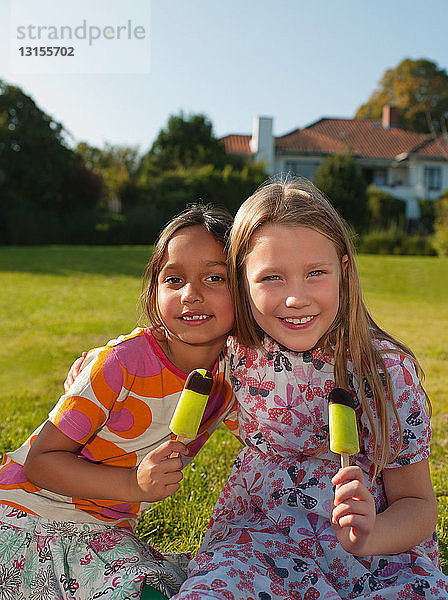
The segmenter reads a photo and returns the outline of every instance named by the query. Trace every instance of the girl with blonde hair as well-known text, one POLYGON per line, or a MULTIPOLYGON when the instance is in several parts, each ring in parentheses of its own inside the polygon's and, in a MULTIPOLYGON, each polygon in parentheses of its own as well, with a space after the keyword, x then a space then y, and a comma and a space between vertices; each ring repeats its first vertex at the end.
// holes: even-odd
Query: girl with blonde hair
POLYGON ((265 184, 242 205, 235 218, 229 245, 229 278, 236 319, 233 338, 229 340, 227 350, 233 388, 237 398, 240 436, 245 445, 217 502, 200 552, 190 565, 190 576, 175 599, 189 600, 204 598, 267 600, 362 598, 380 600, 448 597, 447 578, 440 572, 435 531, 437 508, 428 466, 430 431, 427 397, 420 383, 421 369, 412 351, 375 324, 364 303, 350 236, 342 219, 320 191, 304 180, 265 184), (328 396, 335 387, 346 389, 354 399, 360 449, 348 467, 339 469, 339 458, 328 447, 328 396))

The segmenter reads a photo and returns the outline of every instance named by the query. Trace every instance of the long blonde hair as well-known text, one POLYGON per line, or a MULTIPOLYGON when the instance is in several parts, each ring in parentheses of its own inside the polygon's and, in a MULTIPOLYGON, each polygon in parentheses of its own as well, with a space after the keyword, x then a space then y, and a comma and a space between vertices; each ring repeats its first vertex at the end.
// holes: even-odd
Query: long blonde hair
POLYGON ((402 444, 402 428, 396 407, 389 375, 383 359, 382 352, 375 340, 386 340, 392 344, 395 352, 404 354, 412 360, 420 377, 424 374, 412 351, 379 327, 372 318, 364 304, 354 250, 348 228, 336 210, 320 191, 309 181, 299 178, 283 182, 265 184, 243 203, 235 217, 229 241, 229 285, 234 303, 235 317, 234 337, 239 344, 261 348, 265 334, 252 316, 245 280, 245 264, 253 235, 257 229, 266 224, 308 227, 323 235, 333 243, 341 265, 343 256, 348 255, 348 267, 340 272, 339 310, 332 325, 319 342, 319 346, 334 357, 335 386, 349 389, 347 363, 350 358, 359 381, 362 408, 368 419, 374 436, 375 450, 374 458, 375 473, 396 457, 402 444), (389 415, 392 410, 400 432, 399 446, 396 452, 392 453, 389 440, 389 415), (375 407, 375 418, 369 407, 366 397, 364 381, 372 391, 375 407), (384 375, 384 383, 380 374, 384 375))

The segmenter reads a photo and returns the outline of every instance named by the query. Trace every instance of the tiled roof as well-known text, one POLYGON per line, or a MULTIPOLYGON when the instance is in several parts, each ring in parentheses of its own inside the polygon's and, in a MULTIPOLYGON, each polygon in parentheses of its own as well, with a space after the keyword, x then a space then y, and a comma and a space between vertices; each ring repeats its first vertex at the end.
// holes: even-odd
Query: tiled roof
POLYGON ((423 144, 418 150, 418 155, 424 155, 428 157, 437 158, 441 158, 446 159, 448 156, 448 136, 442 135, 435 138, 431 139, 423 144))
POLYGON ((368 119, 351 119, 323 118, 304 129, 325 135, 333 139, 343 140, 345 145, 349 147, 352 153, 361 157, 376 158, 385 158, 392 159, 403 153, 410 153, 426 142, 432 139, 430 135, 408 131, 400 128, 384 128, 380 120, 368 119))
POLYGON ((276 148, 296 153, 334 153, 343 152, 346 148, 346 143, 338 139, 334 139, 326 135, 305 129, 298 129, 290 133, 275 139, 276 148))
POLYGON ((252 154, 249 144, 252 135, 245 135, 231 134, 219 139, 224 144, 226 152, 230 154, 252 154))
MULTIPOLYGON (((426 157, 448 159, 448 137, 440 135, 435 139, 432 135, 408 131, 401 128, 383 128, 381 120, 371 119, 357 119, 323 118, 302 129, 297 129, 285 135, 275 138, 275 145, 279 152, 305 154, 326 154, 341 153, 348 149, 358 157, 393 159, 400 155, 404 156, 410 154, 422 155, 426 157)), ((221 139, 228 153, 234 153, 250 155, 251 151, 249 143, 252 136, 232 134, 221 139)))

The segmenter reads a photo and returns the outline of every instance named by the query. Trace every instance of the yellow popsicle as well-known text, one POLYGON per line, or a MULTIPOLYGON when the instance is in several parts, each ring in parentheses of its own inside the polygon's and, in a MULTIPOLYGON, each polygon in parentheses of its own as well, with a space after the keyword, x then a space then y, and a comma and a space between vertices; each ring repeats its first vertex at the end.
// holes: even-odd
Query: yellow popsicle
POLYGON ((341 467, 349 466, 349 455, 359 452, 359 439, 353 398, 349 392, 341 388, 335 388, 330 393, 328 398, 329 404, 329 418, 330 450, 341 455, 341 467))
POLYGON ((196 369, 189 374, 185 384, 169 426, 170 430, 176 435, 178 440, 182 441, 185 438, 194 439, 197 434, 213 384, 213 378, 212 373, 204 369, 196 369))

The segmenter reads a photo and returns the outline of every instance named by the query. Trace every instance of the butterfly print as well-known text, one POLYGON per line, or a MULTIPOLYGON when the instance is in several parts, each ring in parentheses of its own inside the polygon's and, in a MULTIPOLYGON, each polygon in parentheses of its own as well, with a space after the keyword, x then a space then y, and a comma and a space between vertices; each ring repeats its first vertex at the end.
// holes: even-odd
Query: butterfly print
POLYGON ((274 396, 274 400, 278 407, 269 408, 268 413, 269 417, 286 425, 292 425, 294 420, 299 423, 303 421, 304 417, 302 413, 299 409, 299 406, 301 402, 301 398, 294 395, 294 386, 288 383, 286 386, 286 399, 277 395, 274 396))
MULTIPOLYGON (((336 597, 383 600, 448 600, 448 578, 438 570, 437 536, 429 537, 410 551, 388 556, 359 557, 346 552, 338 541, 329 517, 334 490, 331 480, 338 466, 325 441, 328 433, 328 395, 335 386, 333 360, 319 349, 303 353, 295 353, 281 347, 272 339, 264 339, 262 350, 254 350, 255 359, 239 346, 229 344, 228 357, 233 353, 231 374, 242 384, 237 396, 240 435, 245 444, 218 501, 199 555, 193 561, 191 571, 208 571, 203 580, 195 579, 185 596, 186 600, 199 600, 216 578, 227 583, 227 587, 217 585, 220 598, 227 600, 221 591, 231 591, 235 599, 274 600, 297 597, 306 600, 328 600, 336 597), (273 448, 268 453, 267 442, 273 448), (244 355, 247 363, 240 364, 244 355)), ((381 340, 377 342, 385 363, 384 375, 390 379, 404 442, 391 466, 407 465, 428 451, 430 432, 425 397, 411 361, 390 350, 388 342, 381 340)), ((359 406, 356 413, 363 441, 357 464, 364 470, 367 483, 372 483, 373 436, 371 423, 362 416, 361 395, 376 416, 371 380, 355 374, 352 360, 347 352, 347 388, 359 406)), ((380 511, 388 505, 380 476, 369 489, 380 511)), ((391 415, 390 435, 393 449, 398 433, 397 425, 391 415)))
POLYGON ((353 592, 359 594, 363 592, 366 581, 371 591, 375 591, 395 583, 398 577, 396 576, 386 578, 382 578, 384 571, 389 574, 397 572, 400 567, 399 563, 389 563, 389 561, 385 559, 379 559, 378 568, 358 579, 353 589, 353 592))
POLYGON ((292 366, 290 361, 284 353, 277 351, 275 352, 271 351, 267 353, 266 357, 268 361, 274 361, 274 372, 280 372, 284 370, 288 371, 292 371, 292 366))
POLYGON ((426 597, 425 591, 423 590, 428 589, 429 589, 430 586, 428 581, 422 579, 418 579, 416 582, 411 585, 412 588, 414 592, 424 598, 426 597))
POLYGON ((410 430, 408 429, 404 429, 403 434, 403 440, 404 444, 408 445, 410 440, 412 439, 416 439, 416 437, 414 433, 410 430))
POLYGON ((363 382, 364 391, 366 398, 370 399, 373 398, 373 393, 371 388, 367 380, 364 377, 363 382))
POLYGON ((412 426, 417 426, 423 424, 423 420, 421 418, 421 411, 416 411, 411 413, 409 417, 406 419, 406 423, 407 423, 412 426))
POLYGON ((270 393, 274 389, 275 385, 273 381, 264 381, 264 376, 261 380, 259 373, 258 375, 258 381, 253 378, 249 378, 247 379, 249 394, 254 397, 260 396, 265 399, 270 393))
POLYGON ((245 365, 247 361, 247 357, 243 356, 241 359, 237 360, 234 354, 231 354, 230 359, 230 365, 231 371, 233 371, 240 367, 245 365))
POLYGON ((325 364, 322 360, 319 359, 314 357, 312 352, 311 351, 307 351, 303 353, 303 361, 306 363, 312 363, 315 368, 319 371, 322 369, 325 364))
POLYGON ((267 451, 271 451, 272 449, 270 443, 266 440, 261 432, 258 432, 250 438, 246 438, 245 442, 248 446, 255 447, 265 445, 267 451), (255 440, 255 443, 252 442, 255 440))
POLYGON ((289 488, 285 488, 278 490, 271 495, 272 499, 277 500, 283 496, 289 494, 287 501, 287 504, 292 507, 297 507, 299 503, 307 509, 310 510, 317 505, 317 500, 314 498, 303 493, 303 490, 317 485, 318 481, 315 477, 311 477, 307 483, 300 483, 302 480, 305 473, 302 469, 298 469, 295 465, 286 469, 291 480, 295 485, 289 488))
POLYGON ((234 376, 233 373, 230 373, 230 379, 232 388, 234 392, 236 392, 240 390, 242 386, 242 381, 241 381, 234 376))
POLYGON ((254 553, 257 558, 262 562, 262 566, 266 569, 267 574, 275 581, 280 582, 285 579, 289 577, 289 571, 285 568, 277 567, 274 561, 267 553, 261 553, 255 549, 254 553))
POLYGON ((292 558, 295 564, 294 568, 292 569, 298 572, 306 572, 308 569, 308 564, 304 561, 301 559, 292 558))
POLYGON ((291 526, 294 525, 295 521, 291 516, 282 519, 280 515, 274 522, 281 532, 285 535, 289 535, 290 533, 291 526))

